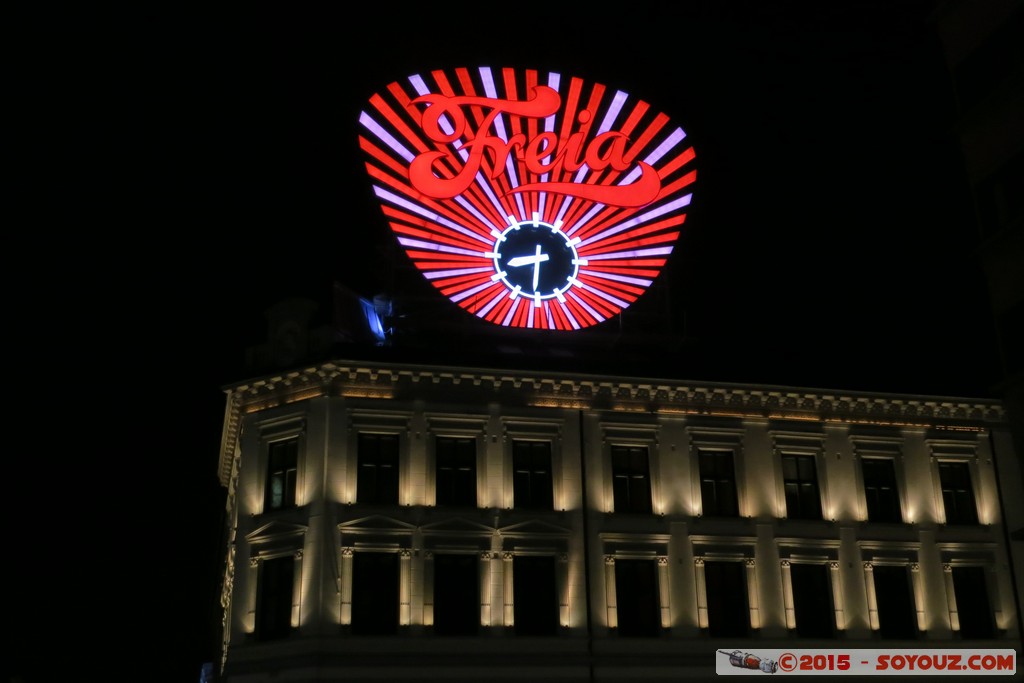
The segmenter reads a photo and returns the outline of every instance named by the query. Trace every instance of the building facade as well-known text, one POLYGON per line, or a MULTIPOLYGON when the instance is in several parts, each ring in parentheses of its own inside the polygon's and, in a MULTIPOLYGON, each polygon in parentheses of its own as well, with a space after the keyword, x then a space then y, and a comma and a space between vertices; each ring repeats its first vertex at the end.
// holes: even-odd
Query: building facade
POLYGON ((227 681, 514 680, 599 680, 712 679, 719 652, 772 648, 1014 648, 1020 643, 1019 566, 1015 565, 1007 532, 1024 521, 1019 467, 1002 405, 990 400, 835 392, 782 387, 721 385, 661 379, 335 360, 229 386, 220 460, 220 479, 228 491, 228 547, 222 598, 224 633, 222 675, 227 681))

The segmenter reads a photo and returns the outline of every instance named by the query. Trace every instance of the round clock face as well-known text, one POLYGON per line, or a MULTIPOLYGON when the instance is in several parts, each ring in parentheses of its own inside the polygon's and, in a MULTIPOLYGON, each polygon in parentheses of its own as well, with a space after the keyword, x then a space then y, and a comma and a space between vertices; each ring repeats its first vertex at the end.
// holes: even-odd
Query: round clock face
POLYGON ((512 296, 524 296, 532 298, 537 302, 553 298, 564 300, 564 293, 577 283, 580 262, 575 247, 579 240, 573 240, 560 230, 560 224, 553 225, 537 220, 526 223, 514 223, 496 238, 494 245, 494 257, 495 279, 500 279, 510 291, 512 296))

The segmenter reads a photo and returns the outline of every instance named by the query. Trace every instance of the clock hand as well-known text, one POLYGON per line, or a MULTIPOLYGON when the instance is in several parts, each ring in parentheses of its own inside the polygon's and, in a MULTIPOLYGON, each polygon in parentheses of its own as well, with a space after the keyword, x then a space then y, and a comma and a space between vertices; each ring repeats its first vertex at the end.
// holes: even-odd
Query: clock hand
MULTIPOLYGON (((537 291, 539 274, 539 269, 541 261, 541 247, 538 243, 536 246, 536 254, 534 264, 533 279, 532 284, 534 293, 537 291)), ((546 253, 544 256, 547 257, 546 253)))
POLYGON ((539 251, 540 248, 538 244, 538 254, 529 256, 519 256, 511 258, 506 262, 506 265, 512 267, 519 267, 527 265, 532 265, 539 262, 548 261, 550 257, 546 254, 540 254, 539 251))

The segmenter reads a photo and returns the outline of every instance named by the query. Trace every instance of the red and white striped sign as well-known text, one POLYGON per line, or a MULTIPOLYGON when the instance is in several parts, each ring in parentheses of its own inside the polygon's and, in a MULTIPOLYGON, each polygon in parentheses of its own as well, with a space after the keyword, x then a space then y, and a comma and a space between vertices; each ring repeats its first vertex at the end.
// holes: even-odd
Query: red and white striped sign
POLYGON ((678 239, 692 195, 694 153, 683 130, 645 102, 623 92, 556 73, 481 67, 429 72, 394 82, 373 96, 361 116, 360 146, 367 155, 366 167, 391 229, 415 265, 440 292, 469 312, 495 324, 524 328, 567 330, 586 328, 612 317, 638 299, 659 274, 678 239))

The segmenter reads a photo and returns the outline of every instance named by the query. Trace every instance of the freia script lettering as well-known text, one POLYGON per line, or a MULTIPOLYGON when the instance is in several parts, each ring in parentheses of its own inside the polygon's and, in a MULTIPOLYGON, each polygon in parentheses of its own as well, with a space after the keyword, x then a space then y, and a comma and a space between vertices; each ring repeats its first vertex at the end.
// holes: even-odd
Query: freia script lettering
MULTIPOLYGON (((609 167, 620 173, 629 170, 631 156, 626 149, 628 138, 623 132, 609 131, 599 134, 584 146, 586 133, 583 129, 563 138, 552 132, 542 132, 528 140, 523 133, 513 135, 507 141, 489 133, 495 118, 502 113, 540 120, 557 112, 562 104, 558 91, 543 85, 534 88, 530 100, 512 100, 472 96, 448 96, 430 93, 412 101, 427 104, 420 123, 424 132, 434 142, 448 144, 465 136, 468 140, 458 152, 431 151, 419 154, 409 166, 410 181, 417 190, 430 197, 444 199, 460 195, 471 186, 488 152, 495 178, 503 172, 509 155, 514 154, 532 174, 575 172, 584 165, 597 173, 609 167), (477 130, 472 130, 463 110, 463 106, 477 106, 489 110, 477 130), (452 178, 439 177, 434 171, 437 162, 447 161, 458 171, 452 178), (442 121, 448 123, 450 132, 444 132, 442 121), (463 161, 461 151, 469 156, 463 161)), ((641 207, 653 201, 661 191, 661 180, 656 170, 647 163, 637 162, 638 178, 627 185, 608 185, 561 182, 526 183, 509 192, 544 191, 565 194, 619 207, 641 207)), ((591 112, 582 109, 577 119, 583 125, 590 120, 591 112)))

